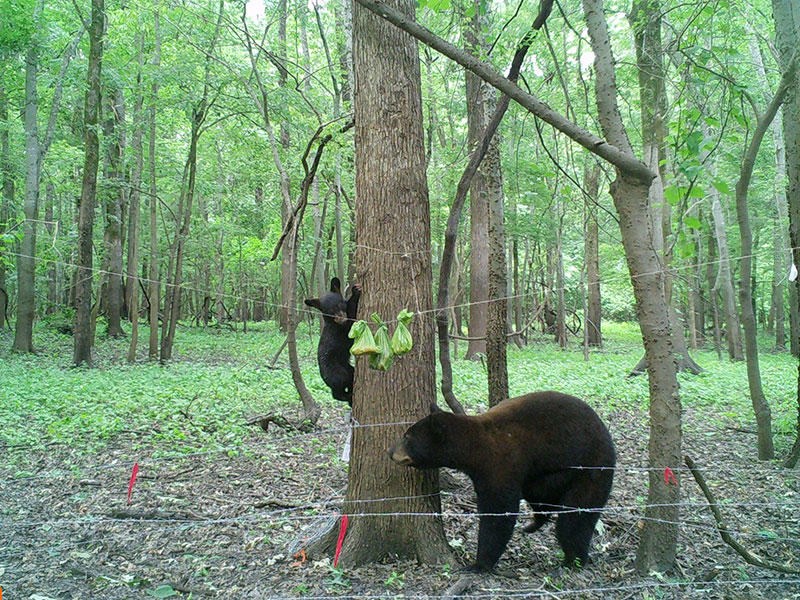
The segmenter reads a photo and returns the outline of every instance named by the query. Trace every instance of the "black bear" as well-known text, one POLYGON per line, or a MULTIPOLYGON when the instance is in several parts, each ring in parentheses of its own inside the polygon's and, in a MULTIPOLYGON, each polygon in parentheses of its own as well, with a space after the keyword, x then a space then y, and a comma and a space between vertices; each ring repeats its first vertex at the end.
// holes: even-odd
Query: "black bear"
POLYGON ((326 385, 331 388, 333 398, 352 404, 352 392, 354 376, 354 369, 350 362, 350 349, 354 341, 347 336, 356 315, 361 291, 358 284, 354 285, 349 299, 345 301, 341 293, 341 281, 335 277, 331 281, 330 291, 319 298, 305 299, 305 304, 321 311, 325 319, 318 347, 318 363, 321 376, 326 385))
POLYGON ((402 465, 424 469, 448 467, 465 472, 474 484, 480 516, 477 557, 470 571, 489 571, 495 566, 511 537, 521 499, 525 499, 537 514, 526 532, 536 531, 549 520, 550 513, 556 513, 556 537, 564 553, 564 565, 578 566, 587 564, 590 541, 601 509, 605 506, 611 490, 615 463, 615 450, 608 429, 589 405, 576 397, 552 391, 544 391, 506 400, 478 416, 458 415, 442 411, 435 404, 431 405, 431 414, 412 425, 401 439, 389 449, 391 459, 402 465))

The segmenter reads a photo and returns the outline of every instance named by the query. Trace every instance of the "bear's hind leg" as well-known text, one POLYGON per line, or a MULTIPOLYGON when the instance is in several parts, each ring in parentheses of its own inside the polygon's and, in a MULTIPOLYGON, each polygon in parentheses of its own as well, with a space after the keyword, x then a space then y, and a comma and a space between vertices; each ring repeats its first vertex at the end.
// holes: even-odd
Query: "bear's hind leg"
POLYGON ((588 551, 596 523, 599 518, 599 510, 588 509, 588 512, 566 512, 558 515, 556 525, 556 536, 565 556, 562 564, 569 567, 584 566, 589 563, 588 551))

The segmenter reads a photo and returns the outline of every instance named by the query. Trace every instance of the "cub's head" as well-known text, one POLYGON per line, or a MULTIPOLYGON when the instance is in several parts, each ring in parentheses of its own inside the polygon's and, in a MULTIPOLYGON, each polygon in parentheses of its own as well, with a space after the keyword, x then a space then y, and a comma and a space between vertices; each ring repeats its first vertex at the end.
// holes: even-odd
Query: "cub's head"
POLYGON ((304 303, 308 306, 318 309, 323 315, 326 320, 331 320, 340 325, 346 324, 347 320, 347 304, 341 293, 341 284, 339 279, 335 277, 331 280, 330 291, 319 298, 313 298, 305 299, 304 303))
POLYGON ((441 410, 433 403, 431 409, 431 414, 412 425, 400 440, 393 444, 389 451, 390 458, 398 464, 422 469, 430 469, 444 466, 450 443, 448 439, 449 419, 452 415, 441 410))

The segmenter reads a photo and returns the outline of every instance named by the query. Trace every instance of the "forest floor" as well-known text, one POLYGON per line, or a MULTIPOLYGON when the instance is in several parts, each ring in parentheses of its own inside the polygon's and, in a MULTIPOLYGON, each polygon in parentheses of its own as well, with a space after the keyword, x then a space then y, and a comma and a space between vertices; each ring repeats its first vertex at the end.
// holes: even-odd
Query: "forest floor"
MULTIPOLYGON (((239 388, 223 382, 233 401, 216 391, 206 405, 180 375, 180 386, 166 392, 156 371, 143 373, 154 390, 145 400, 162 408, 157 415, 127 404, 124 412, 109 391, 108 402, 89 382, 82 393, 73 378, 101 377, 110 391, 137 379, 139 372, 123 369, 110 341, 97 370, 77 372, 65 367, 71 339, 47 341, 49 355, 27 359, 0 352, 0 361, 11 368, 0 372, 0 424, 0 582, 5 600, 58 600, 186 597, 228 599, 439 598, 459 579, 461 564, 430 564, 393 560, 354 569, 333 569, 331 557, 307 557, 297 553, 303 541, 334 525, 347 480, 346 465, 340 458, 347 431, 342 404, 326 401, 317 431, 305 434, 272 426, 268 431, 242 424, 261 407, 246 386, 264 387, 263 394, 290 395, 278 384, 265 388, 277 372, 262 368, 252 381, 241 373, 254 368, 249 362, 236 365, 236 356, 204 347, 201 360, 187 349, 180 362, 240 372, 239 388), (14 385, 50 389, 39 396, 9 392, 14 385), (44 396, 69 395, 67 389, 79 394, 62 404, 46 405, 44 396), (130 504, 126 498, 134 461, 140 465, 130 504), (97 435, 98 418, 109 409, 116 417, 97 435), (227 414, 242 427, 234 430, 207 407, 227 414)), ((647 409, 641 398, 647 382, 626 383, 613 357, 633 366, 639 355, 634 345, 608 343, 606 352, 593 354, 591 372, 608 371, 585 396, 609 425, 619 457, 612 495, 592 544, 592 564, 581 570, 562 570, 552 524, 529 536, 518 527, 494 574, 474 579, 463 598, 597 598, 624 600, 633 598, 776 599, 800 598, 800 575, 788 575, 751 566, 721 540, 706 501, 688 471, 680 472, 682 506, 677 566, 673 573, 636 576, 634 562, 647 494, 647 409), (618 385, 629 391, 624 400, 613 400, 618 385)), ((753 420, 740 398, 724 386, 747 387, 741 373, 700 353, 701 363, 708 370, 701 388, 715 391, 702 399, 696 383, 682 377, 684 404, 683 449, 702 469, 735 538, 757 555, 800 569, 800 472, 757 460, 753 420)), ((468 480, 456 475, 454 485, 441 493, 446 537, 463 564, 475 554, 477 530, 474 493, 468 480)), ((791 422, 794 363, 789 357, 765 358, 766 377, 779 378, 773 417, 780 423, 791 422)), ((552 352, 549 342, 540 341, 509 359, 559 378, 557 364, 572 361, 577 372, 582 358, 580 351, 552 352)), ((562 373, 560 386, 537 380, 534 388, 582 389, 583 374, 572 383, 562 373)), ((458 361, 457 378, 480 377, 482 366, 458 361)), ((303 358, 309 379, 314 378, 313 343, 303 358)), ((777 452, 785 452, 793 438, 785 433, 776 435, 777 452)), ((289 412, 296 402, 276 404, 289 412)), ((204 370, 201 379, 212 381, 214 377, 204 370)))

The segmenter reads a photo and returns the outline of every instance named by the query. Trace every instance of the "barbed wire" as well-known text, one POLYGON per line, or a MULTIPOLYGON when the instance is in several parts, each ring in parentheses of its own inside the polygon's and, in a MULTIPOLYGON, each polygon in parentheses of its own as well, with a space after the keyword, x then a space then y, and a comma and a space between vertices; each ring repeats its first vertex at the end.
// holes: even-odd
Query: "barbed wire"
MULTIPOLYGON (((726 262, 730 264, 748 258, 757 258, 767 254, 768 250, 747 255, 740 255, 726 259, 718 259, 687 265, 672 266, 634 275, 628 273, 606 277, 593 281, 551 288, 551 292, 569 291, 581 285, 607 285, 612 283, 700 268, 711 265, 719 265, 726 262)), ((183 283, 177 284, 163 280, 137 276, 135 280, 145 283, 154 283, 167 288, 177 288, 215 298, 222 297, 240 302, 244 301, 278 310, 290 309, 288 305, 272 302, 251 296, 224 292, 220 294, 218 290, 211 290, 183 283)), ((74 262, 8 251, 8 255, 43 262, 51 263, 98 275, 114 276, 127 279, 127 272, 116 272, 98 267, 84 267, 74 262)), ((499 301, 506 301, 537 297, 537 292, 533 290, 527 293, 511 294, 502 297, 478 301, 464 302, 447 306, 443 310, 463 309, 472 306, 487 304, 499 301)), ((387 250, 360 245, 359 247, 391 254, 408 255, 410 252, 387 250)), ((293 308, 300 314, 317 315, 318 311, 299 305, 293 308)), ((433 314, 439 312, 438 308, 415 310, 418 315, 433 314)), ((383 321, 389 324, 396 322, 396 318, 383 321)), ((788 248, 791 253, 796 248, 788 248)))

